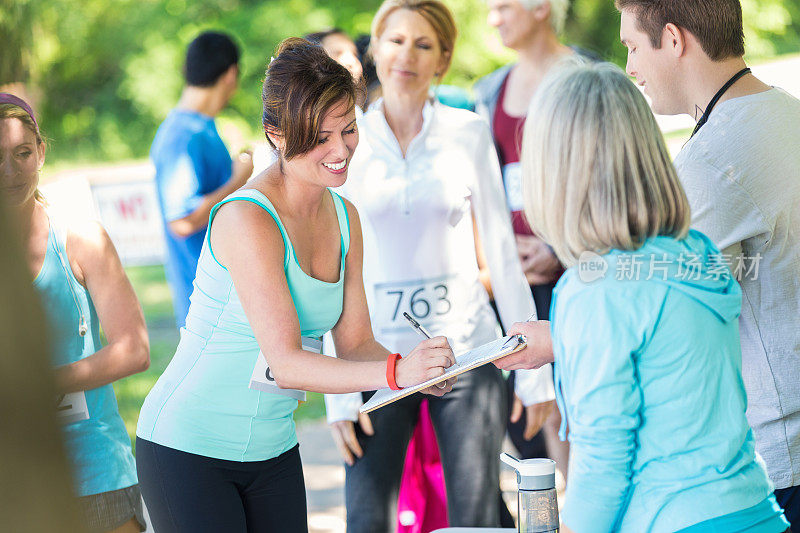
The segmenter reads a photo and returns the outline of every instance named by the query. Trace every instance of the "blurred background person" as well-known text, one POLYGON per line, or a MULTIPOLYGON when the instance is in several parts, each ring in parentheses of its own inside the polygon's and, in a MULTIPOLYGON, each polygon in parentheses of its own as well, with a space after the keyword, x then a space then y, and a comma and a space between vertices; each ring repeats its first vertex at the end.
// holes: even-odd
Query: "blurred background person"
POLYGON ((359 35, 354 41, 358 52, 358 56, 362 66, 363 77, 367 93, 366 103, 366 107, 377 101, 381 94, 381 87, 378 79, 374 61, 369 50, 371 37, 369 33, 359 35))
MULTIPOLYGON (((420 416, 408 446, 398 499, 398 531, 402 533, 415 533, 419 531, 436 529, 447 525, 446 494, 439 451, 428 409, 428 402, 425 398, 420 405, 420 416)), ((364 88, 362 59, 354 42, 339 28, 307 34, 304 38, 323 47, 327 54, 350 71, 359 90, 357 96, 356 118, 363 116, 362 108, 366 103, 367 93, 364 88)), ((329 425, 345 420, 359 423, 362 431, 369 435, 374 434, 369 415, 363 413, 359 414, 357 409, 361 402, 361 393, 353 393, 349 395, 326 395, 326 412, 329 425)), ((362 452, 355 437, 352 424, 345 424, 347 434, 335 430, 333 435, 348 464, 352 464, 354 453, 357 458, 362 452)), ((457 107, 471 109, 472 105, 465 90, 453 87, 448 91, 442 91, 443 86, 438 86, 435 92, 439 101, 457 107)), ((324 338, 325 354, 336 355, 329 333, 324 338)), ((369 57, 367 68, 374 70, 374 64, 369 57)), ((373 87, 381 87, 376 75, 373 87)))
POLYGON ((25 102, 11 95, 0 93, 0 142, 2 149, 2 172, 0 178, 6 201, 20 231, 33 284, 45 307, 50 327, 56 386, 59 393, 57 407, 73 472, 79 507, 90 531, 143 531, 145 527, 140 494, 129 437, 119 413, 112 383, 126 376, 146 370, 149 365, 149 344, 142 310, 109 238, 101 226, 94 222, 65 221, 48 209, 38 190, 39 172, 44 163, 46 147, 31 109, 25 102), (101 346, 100 325, 109 344, 101 346))
MULTIPOLYGON (((488 130, 474 114, 444 106, 430 98, 431 85, 445 75, 452 57, 456 28, 449 10, 439 1, 385 1, 373 20, 371 44, 383 95, 360 120, 361 144, 354 158, 349 179, 341 191, 361 209, 365 231, 365 277, 373 327, 378 339, 399 350, 418 339, 401 314, 406 310, 434 334, 448 335, 459 352, 495 339, 500 329, 480 277, 478 261, 481 240, 488 242, 485 254, 498 307, 505 323, 529 316, 535 309, 517 258, 508 215, 505 209, 499 168, 488 130)), ((449 398, 428 401, 442 456, 450 526, 499 526, 498 485, 498 456, 505 429, 505 389, 500 374, 492 367, 484 367, 462 375, 449 398)), ((334 435, 346 460, 346 496, 348 531, 393 531, 396 502, 406 448, 416 423, 422 398, 414 395, 371 413, 373 436, 345 420, 333 424, 334 435)), ((553 393, 549 376, 543 371, 545 395, 553 393)))
MULTIPOLYGON (((416 533, 422 530, 431 530, 446 526, 446 492, 438 447, 425 398, 420 405, 420 416, 408 446, 398 498, 397 513, 398 533, 416 533)), ((362 402, 362 393, 352 393, 348 395, 326 395, 326 418, 332 426, 335 443, 349 465, 363 453, 356 439, 353 423, 357 423, 365 434, 370 435, 374 433, 369 415, 357 411, 362 402), (346 432, 335 430, 343 426, 346 432), (351 423, 341 424, 343 420, 351 423)), ((362 60, 367 56, 361 56, 354 42, 341 29, 336 28, 308 34, 303 38, 322 47, 328 55, 349 70, 359 90, 356 99, 357 105, 355 110, 357 119, 362 116, 367 97, 363 75, 362 60), (353 62, 354 57, 358 65, 353 62)), ((336 352, 330 332, 323 337, 323 352, 335 356, 336 352)), ((369 62, 374 78, 373 89, 381 86, 374 73, 374 65, 370 57, 369 62)))
POLYGON ((364 84, 362 65, 356 45, 349 35, 339 28, 334 28, 308 34, 304 38, 310 42, 321 46, 330 57, 343 66, 350 72, 358 89, 356 97, 357 117, 365 108, 367 95, 364 84))
MULTIPOLYGON (((54 531, 77 533, 87 530, 76 505, 71 474, 63 444, 63 435, 55 413, 56 388, 52 373, 52 361, 49 342, 49 331, 40 302, 30 284, 31 276, 20 242, 16 224, 8 215, 5 184, 0 173, 0 240, 5 246, 0 258, 0 328, 0 406, 0 425, 3 429, 0 439, 0 512, 4 529, 20 533, 36 533, 54 531)), ((6 163, 4 141, 0 137, 0 170, 6 163)))
MULTIPOLYGON (((489 123, 501 165, 507 205, 510 211, 520 260, 536 304, 537 315, 540 320, 548 320, 552 291, 563 270, 553 251, 533 232, 525 219, 522 202, 519 155, 523 128, 529 103, 541 82, 553 65, 582 51, 568 47, 559 40, 567 15, 570 0, 489 0, 488 24, 498 30, 503 45, 518 53, 518 62, 503 67, 479 80, 474 87, 476 110, 489 123)), ((558 468, 566 478, 568 458, 568 445, 557 439, 558 413, 554 403, 538 405, 519 393, 512 397, 516 382, 524 378, 524 373, 514 371, 509 380, 511 415, 509 434, 515 446, 523 457, 540 457, 546 453, 557 462, 558 468), (542 419, 549 419, 541 435, 534 437, 542 419)))
POLYGON ((244 184, 253 172, 252 152, 242 152, 232 161, 227 149, 219 135, 214 119, 227 105, 237 88, 239 73, 239 49, 229 35, 216 32, 204 32, 194 39, 187 49, 183 73, 185 84, 180 100, 158 129, 150 151, 150 156, 156 170, 155 178, 160 208, 164 223, 167 251, 166 274, 172 294, 176 322, 178 329, 184 326, 199 257, 211 207, 244 184))

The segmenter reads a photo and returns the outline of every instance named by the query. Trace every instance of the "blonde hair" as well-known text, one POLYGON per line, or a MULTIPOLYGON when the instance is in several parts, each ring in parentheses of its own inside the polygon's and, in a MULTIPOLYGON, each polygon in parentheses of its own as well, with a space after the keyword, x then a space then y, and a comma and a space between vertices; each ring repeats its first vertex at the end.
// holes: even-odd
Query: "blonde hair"
POLYGON ((522 6, 529 10, 531 10, 545 3, 550 4, 550 22, 552 27, 556 34, 560 34, 564 29, 570 2, 570 0, 519 0, 522 6))
POLYGON ((445 4, 438 0, 384 0, 373 18, 371 29, 371 40, 370 49, 372 50, 375 42, 379 39, 385 29, 386 19, 394 12, 399 9, 406 9, 418 13, 431 25, 435 32, 446 63, 443 71, 438 74, 440 80, 449 68, 452 60, 455 43, 457 36, 457 27, 452 14, 445 4))
POLYGON ((524 132, 521 157, 525 213, 537 233, 552 246, 559 260, 568 267, 574 265, 583 251, 590 251, 603 254, 612 249, 637 250, 649 236, 666 235, 679 239, 686 236, 690 223, 690 208, 655 119, 644 98, 618 67, 607 64, 569 65, 557 66, 539 88, 529 108, 524 132))
MULTIPOLYGON (((2 103, 0 106, 0 119, 17 118, 35 135, 37 145, 41 146, 45 144, 45 140, 37 126, 34 122, 32 118, 25 109, 15 104, 9 103, 2 103)), ((47 203, 45 198, 38 188, 34 192, 35 199, 44 204, 47 203)))
POLYGON ((44 140, 37 126, 29 114, 24 108, 12 103, 0 103, 0 119, 15 118, 20 120, 35 136, 37 144, 43 144, 44 140))

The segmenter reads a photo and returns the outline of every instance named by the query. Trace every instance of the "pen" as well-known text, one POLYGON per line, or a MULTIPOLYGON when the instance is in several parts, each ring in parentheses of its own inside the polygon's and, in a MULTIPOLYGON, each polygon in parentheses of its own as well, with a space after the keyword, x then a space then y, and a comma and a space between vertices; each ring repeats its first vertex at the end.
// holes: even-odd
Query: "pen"
POLYGON ((427 339, 433 338, 428 331, 406 312, 403 312, 403 316, 408 320, 413 328, 421 335, 427 339))
MULTIPOLYGON (((524 336, 520 335, 513 335, 501 346, 501 350, 506 348, 511 341, 515 340, 519 343, 524 341, 524 336)), ((534 310, 534 313, 524 322, 529 322, 534 318, 536 317, 536 313, 534 310)))
MULTIPOLYGON (((403 316, 408 320, 413 328, 421 335, 427 339, 429 339, 432 337, 426 329, 422 326, 413 318, 406 312, 403 312, 403 316)), ((436 386, 442 389, 446 387, 446 382, 436 383, 436 386)))

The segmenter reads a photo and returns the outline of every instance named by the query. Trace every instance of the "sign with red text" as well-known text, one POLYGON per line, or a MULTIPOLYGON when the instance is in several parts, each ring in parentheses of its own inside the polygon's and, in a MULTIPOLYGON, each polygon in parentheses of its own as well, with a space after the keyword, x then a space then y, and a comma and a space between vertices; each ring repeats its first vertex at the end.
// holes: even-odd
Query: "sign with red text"
POLYGON ((154 180, 149 179, 120 183, 94 184, 91 188, 93 197, 100 220, 113 241, 124 266, 139 265, 164 264, 166 253, 163 225, 160 214, 154 180))

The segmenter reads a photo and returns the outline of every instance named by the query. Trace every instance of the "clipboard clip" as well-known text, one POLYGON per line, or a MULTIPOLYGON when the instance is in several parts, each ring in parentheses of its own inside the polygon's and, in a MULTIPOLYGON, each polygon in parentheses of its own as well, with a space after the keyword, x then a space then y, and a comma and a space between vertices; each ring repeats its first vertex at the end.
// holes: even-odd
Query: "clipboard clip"
POLYGON ((512 336, 502 345, 500 349, 501 351, 512 345, 512 341, 516 341, 516 345, 527 342, 526 336, 518 334, 512 336))

